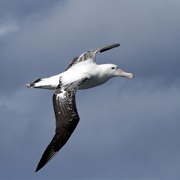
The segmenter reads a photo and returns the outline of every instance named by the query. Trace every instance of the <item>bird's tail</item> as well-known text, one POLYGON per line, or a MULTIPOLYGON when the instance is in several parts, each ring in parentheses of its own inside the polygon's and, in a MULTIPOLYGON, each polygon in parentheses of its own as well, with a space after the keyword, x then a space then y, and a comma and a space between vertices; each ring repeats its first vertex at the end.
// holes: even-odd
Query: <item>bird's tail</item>
POLYGON ((33 82, 28 84, 26 84, 26 87, 30 88, 34 88, 38 87, 38 83, 39 85, 42 80, 43 79, 39 78, 37 79, 33 82))
POLYGON ((31 88, 36 88, 49 89, 53 90, 58 86, 59 82, 59 78, 56 76, 52 76, 54 77, 46 78, 39 78, 34 81, 34 82, 27 84, 26 83, 26 87, 31 88))

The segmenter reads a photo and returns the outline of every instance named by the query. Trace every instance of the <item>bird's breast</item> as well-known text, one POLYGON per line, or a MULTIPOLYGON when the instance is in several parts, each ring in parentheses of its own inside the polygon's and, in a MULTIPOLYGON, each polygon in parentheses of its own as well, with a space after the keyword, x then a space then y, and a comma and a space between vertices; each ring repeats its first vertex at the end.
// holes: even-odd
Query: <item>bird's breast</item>
POLYGON ((94 76, 92 76, 92 77, 88 79, 81 85, 80 85, 79 89, 86 89, 95 87, 100 85, 106 82, 108 79, 102 79, 98 77, 94 76))
POLYGON ((109 78, 109 77, 103 74, 98 67, 98 65, 94 63, 83 62, 74 66, 68 70, 63 73, 62 76, 61 80, 64 85, 67 84, 71 83, 84 78, 87 78, 87 80, 80 85, 78 89, 86 89, 94 87, 102 84, 106 82, 109 78))

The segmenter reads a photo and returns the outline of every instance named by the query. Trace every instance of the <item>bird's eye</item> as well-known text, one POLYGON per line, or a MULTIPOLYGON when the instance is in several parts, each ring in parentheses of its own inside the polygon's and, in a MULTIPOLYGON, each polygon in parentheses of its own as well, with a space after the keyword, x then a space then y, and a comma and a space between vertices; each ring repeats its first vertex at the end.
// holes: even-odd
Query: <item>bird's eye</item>
POLYGON ((115 67, 111 67, 111 69, 115 69, 115 67))

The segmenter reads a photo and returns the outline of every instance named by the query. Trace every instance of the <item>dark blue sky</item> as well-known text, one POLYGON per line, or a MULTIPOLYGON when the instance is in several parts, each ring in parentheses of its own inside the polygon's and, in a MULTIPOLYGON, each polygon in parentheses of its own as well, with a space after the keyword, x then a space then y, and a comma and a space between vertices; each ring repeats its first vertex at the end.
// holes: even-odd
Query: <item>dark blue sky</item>
POLYGON ((38 1, 0 1, 0 112, 1 116, 0 137, 0 170, 0 179, 126 179, 180 179, 180 162, 180 114, 179 110, 180 104, 180 77, 179 73, 180 61, 180 25, 179 21, 180 13, 180 1, 73 1, 38 1), (135 73, 135 79, 115 78, 101 86, 84 91, 77 91, 77 106, 81 120, 71 138, 51 162, 49 162, 38 174, 34 172, 40 157, 54 135, 55 121, 52 105, 52 91, 28 89, 24 85, 40 77, 47 77, 64 71, 73 58, 85 51, 113 43, 121 43, 120 47, 97 55, 97 63, 111 63, 116 64, 125 71, 135 73))

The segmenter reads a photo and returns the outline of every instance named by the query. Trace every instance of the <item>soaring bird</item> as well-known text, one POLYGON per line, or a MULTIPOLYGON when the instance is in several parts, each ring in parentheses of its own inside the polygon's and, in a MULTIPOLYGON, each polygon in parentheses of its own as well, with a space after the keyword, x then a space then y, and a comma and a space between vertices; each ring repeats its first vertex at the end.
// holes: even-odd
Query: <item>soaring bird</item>
POLYGON ((66 143, 75 129, 80 119, 77 111, 75 97, 76 91, 79 89, 85 89, 94 87, 100 85, 104 83, 113 77, 123 77, 134 78, 134 75, 131 73, 127 73, 120 69, 117 65, 113 64, 104 64, 96 65, 96 53, 100 52, 101 53, 116 47, 120 46, 120 44, 113 44, 106 46, 87 51, 83 53, 79 56, 74 58, 72 62, 71 62, 66 70, 60 74, 56 75, 46 78, 40 78, 31 83, 25 85, 29 88, 34 88, 51 89, 55 90, 52 98, 56 121, 56 125, 55 134, 52 140, 44 152, 39 162, 35 172, 36 172, 46 165, 58 152, 66 143))

